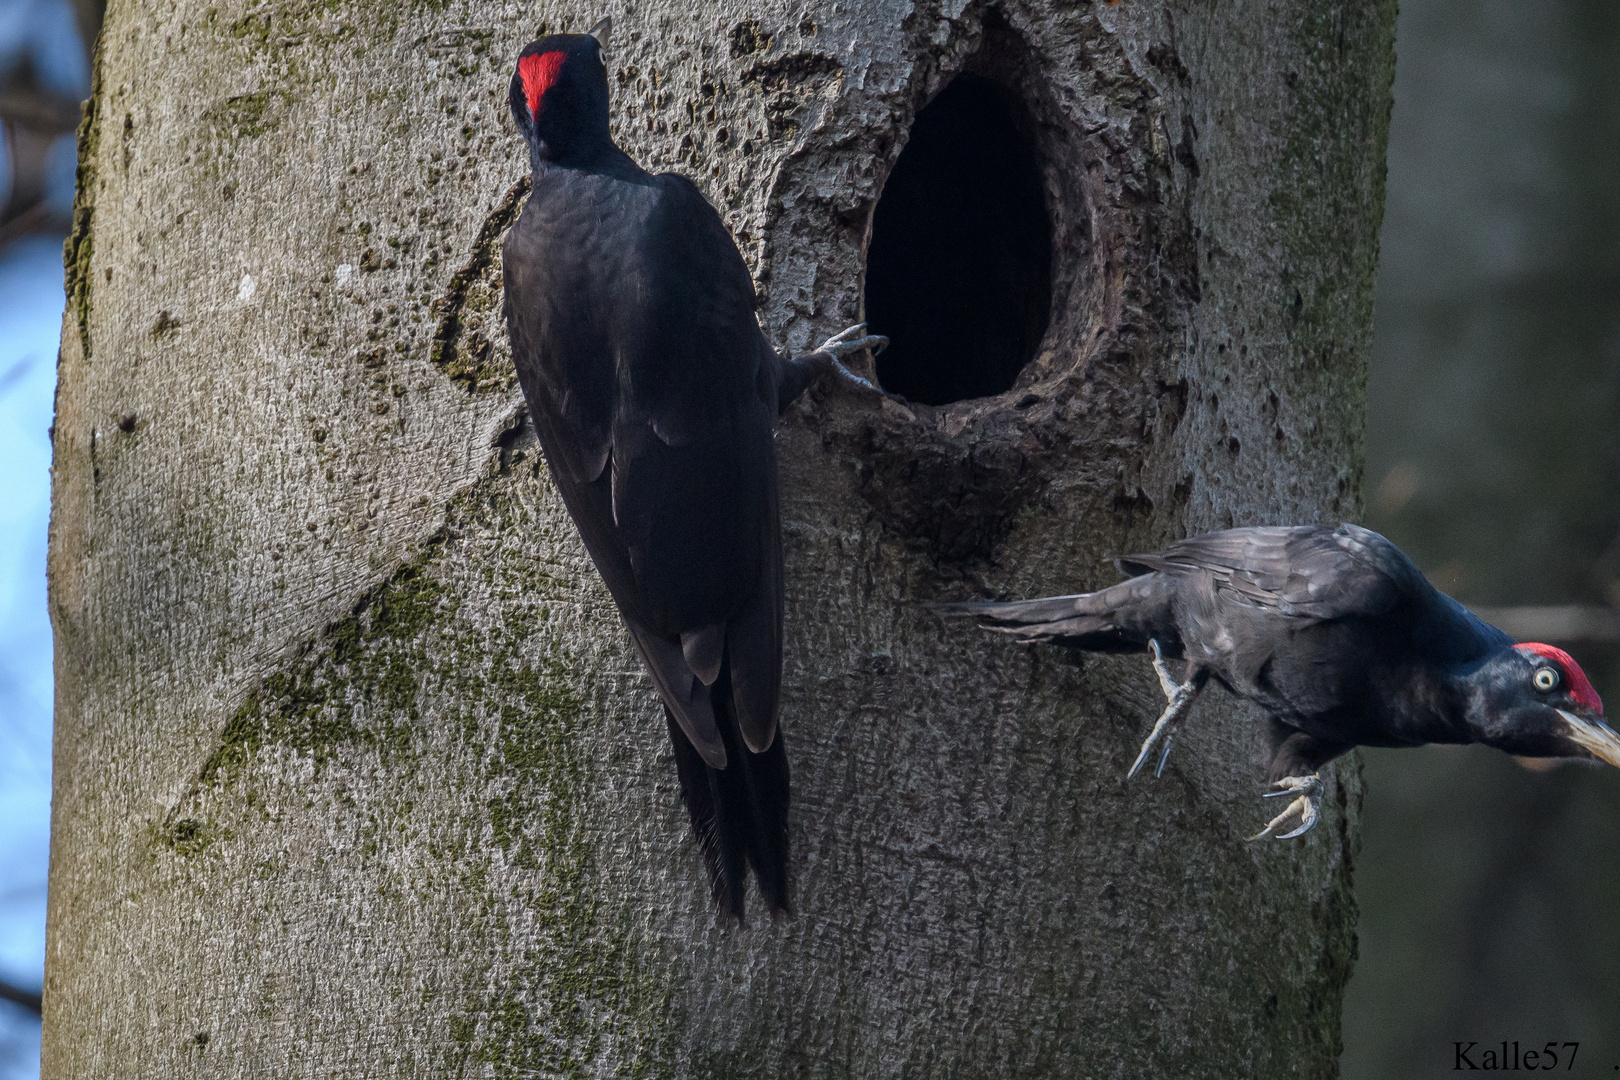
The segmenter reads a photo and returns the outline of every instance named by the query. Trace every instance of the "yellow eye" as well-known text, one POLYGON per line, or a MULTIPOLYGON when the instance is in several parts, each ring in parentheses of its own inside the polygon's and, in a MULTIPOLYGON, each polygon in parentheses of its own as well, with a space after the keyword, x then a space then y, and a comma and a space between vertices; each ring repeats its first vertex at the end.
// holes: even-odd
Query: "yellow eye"
POLYGON ((1532 678, 1533 685, 1537 690, 1545 693, 1551 691, 1559 685, 1559 675, 1552 669, 1545 666, 1536 670, 1532 678))

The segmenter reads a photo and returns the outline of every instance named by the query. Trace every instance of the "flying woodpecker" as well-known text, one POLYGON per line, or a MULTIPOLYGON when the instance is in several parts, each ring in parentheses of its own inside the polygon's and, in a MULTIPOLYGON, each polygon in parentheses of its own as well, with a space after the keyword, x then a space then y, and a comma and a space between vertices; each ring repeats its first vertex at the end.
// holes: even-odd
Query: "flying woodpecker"
POLYGON ((1356 746, 1409 747, 1432 743, 1483 743, 1519 756, 1597 760, 1620 766, 1620 738, 1604 721, 1602 702, 1579 665, 1565 651, 1540 643, 1519 644, 1431 586, 1414 564, 1389 540, 1367 529, 1347 524, 1336 527, 1244 527, 1188 539, 1159 552, 1116 560, 1130 579, 1097 592, 1013 602, 947 605, 977 615, 981 626, 1027 642, 1050 642, 1078 650, 1121 653, 1150 651, 1167 704, 1126 775, 1135 776, 1158 745, 1162 772, 1174 732, 1211 678, 1267 713, 1271 751, 1268 796, 1295 796, 1286 808, 1252 838, 1301 836, 1318 821, 1324 765, 1356 746), (1178 681, 1166 662, 1185 661, 1178 681))
POLYGON ((788 763, 778 722, 782 657, 783 567, 773 426, 777 416, 817 377, 830 370, 865 386, 838 358, 885 342, 854 325, 799 359, 776 354, 756 321, 753 279, 719 215, 690 181, 674 173, 648 174, 615 145, 610 135, 608 81, 602 55, 611 25, 606 19, 586 35, 550 35, 523 48, 510 83, 510 111, 529 148, 532 193, 503 245, 504 312, 519 382, 552 477, 661 695, 684 801, 708 870, 716 906, 741 920, 748 867, 768 908, 788 911, 788 763))

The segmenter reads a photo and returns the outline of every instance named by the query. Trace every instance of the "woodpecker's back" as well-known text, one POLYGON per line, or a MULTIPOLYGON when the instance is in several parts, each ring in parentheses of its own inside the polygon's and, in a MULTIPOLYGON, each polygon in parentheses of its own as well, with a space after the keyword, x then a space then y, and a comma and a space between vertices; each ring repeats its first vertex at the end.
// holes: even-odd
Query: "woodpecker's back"
POLYGON ((525 48, 513 81, 513 112, 530 145, 534 174, 530 199, 504 244, 505 311, 517 372, 550 472, 662 695, 684 796, 720 905, 741 917, 747 868, 752 865, 763 897, 773 909, 787 909, 787 763, 777 724, 781 661, 782 571, 772 430, 776 396, 774 361, 755 320, 753 282, 722 221, 691 183, 675 175, 648 175, 611 143, 606 124, 606 80, 595 38, 559 34, 525 48))

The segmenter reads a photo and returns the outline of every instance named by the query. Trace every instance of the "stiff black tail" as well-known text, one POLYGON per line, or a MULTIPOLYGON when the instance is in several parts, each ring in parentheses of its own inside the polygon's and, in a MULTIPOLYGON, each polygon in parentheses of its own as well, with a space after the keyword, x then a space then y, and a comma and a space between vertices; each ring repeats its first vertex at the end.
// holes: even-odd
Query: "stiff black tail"
POLYGON ((1026 642, 1048 642, 1097 652, 1134 652, 1146 649, 1149 638, 1156 638, 1168 647, 1179 649, 1179 637, 1170 603, 1170 589, 1162 575, 1149 573, 1091 593, 1006 602, 972 602, 938 605, 938 610, 962 613, 976 618, 983 629, 997 631, 1026 642))
POLYGON ((762 897, 770 911, 789 912, 788 885, 789 840, 788 835, 789 772, 782 731, 763 754, 750 751, 741 738, 732 701, 729 664, 723 664, 720 676, 709 689, 718 727, 724 741, 728 763, 724 771, 710 768, 680 729, 667 707, 665 711, 684 801, 710 877, 715 906, 743 920, 747 868, 751 865, 762 897))

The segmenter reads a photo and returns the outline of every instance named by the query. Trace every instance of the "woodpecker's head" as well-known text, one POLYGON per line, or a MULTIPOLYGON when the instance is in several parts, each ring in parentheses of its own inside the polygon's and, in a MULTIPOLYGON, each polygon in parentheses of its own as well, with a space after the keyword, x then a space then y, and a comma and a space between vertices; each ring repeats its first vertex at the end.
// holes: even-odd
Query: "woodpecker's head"
POLYGON ((1523 643, 1504 650, 1491 658, 1473 678, 1479 694, 1473 716, 1483 742, 1519 756, 1529 757, 1597 759, 1620 767, 1620 736, 1605 724, 1602 701, 1576 661, 1562 649, 1539 643, 1523 643))
POLYGON ((510 86, 510 105, 517 127, 527 140, 535 160, 565 162, 609 142, 608 83, 602 55, 611 28, 610 19, 604 19, 586 34, 552 34, 528 45, 520 54, 510 86))

